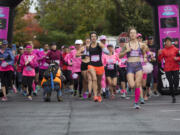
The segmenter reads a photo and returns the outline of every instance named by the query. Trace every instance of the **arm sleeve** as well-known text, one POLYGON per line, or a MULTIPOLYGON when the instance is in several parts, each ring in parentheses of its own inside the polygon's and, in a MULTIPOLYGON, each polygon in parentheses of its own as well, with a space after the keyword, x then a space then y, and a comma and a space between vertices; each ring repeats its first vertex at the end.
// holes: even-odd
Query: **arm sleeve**
POLYGON ((14 56, 12 52, 13 51, 9 51, 9 60, 7 61, 8 65, 14 65, 14 56))
POLYGON ((164 52, 163 54, 164 51, 162 49, 162 53, 158 56, 158 61, 161 62, 161 61, 164 57, 164 52))

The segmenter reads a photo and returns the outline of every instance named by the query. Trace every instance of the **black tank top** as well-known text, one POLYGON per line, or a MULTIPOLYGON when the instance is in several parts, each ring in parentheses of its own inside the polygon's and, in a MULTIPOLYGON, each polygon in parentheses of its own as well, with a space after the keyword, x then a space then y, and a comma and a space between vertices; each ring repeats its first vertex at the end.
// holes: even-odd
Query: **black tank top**
POLYGON ((102 49, 99 45, 99 43, 96 44, 98 45, 94 48, 90 47, 92 46, 90 44, 89 51, 90 61, 90 65, 98 67, 103 66, 102 61, 102 49))

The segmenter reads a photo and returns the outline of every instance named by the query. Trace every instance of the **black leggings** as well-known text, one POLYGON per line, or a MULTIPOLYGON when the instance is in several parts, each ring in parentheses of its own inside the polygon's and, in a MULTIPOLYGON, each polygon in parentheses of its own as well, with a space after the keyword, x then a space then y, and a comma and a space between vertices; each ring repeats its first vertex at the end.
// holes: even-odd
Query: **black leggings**
POLYGON ((19 90, 21 88, 22 82, 22 73, 20 72, 16 72, 16 86, 19 90))
POLYGON ((29 93, 29 97, 32 93, 33 89, 32 85, 33 83, 33 81, 35 77, 27 76, 23 76, 23 80, 22 83, 25 88, 28 88, 29 93))
POLYGON ((6 89, 7 94, 9 89, 10 88, 12 87, 12 81, 14 74, 14 72, 12 71, 0 71, 1 84, 3 88, 4 86, 6 89))
POLYGON ((169 88, 171 92, 172 97, 175 97, 175 90, 176 92, 179 85, 179 70, 177 71, 172 71, 166 72, 166 76, 169 82, 170 87, 169 88))
POLYGON ((76 72, 77 75, 78 73, 78 78, 76 79, 74 79, 74 88, 75 90, 79 90, 79 94, 82 94, 82 76, 81 72, 76 72))

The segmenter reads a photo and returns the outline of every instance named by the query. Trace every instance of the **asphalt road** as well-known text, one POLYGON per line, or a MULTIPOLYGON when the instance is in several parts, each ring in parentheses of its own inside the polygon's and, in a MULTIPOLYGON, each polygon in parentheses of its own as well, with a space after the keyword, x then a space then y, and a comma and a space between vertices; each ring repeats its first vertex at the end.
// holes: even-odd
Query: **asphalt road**
POLYGON ((60 103, 56 102, 55 97, 52 102, 48 103, 44 103, 41 97, 34 97, 33 101, 29 101, 24 97, 20 95, 13 96, 15 95, 10 94, 9 101, 5 103, 0 102, 0 135, 180 135, 180 97, 177 97, 177 104, 171 104, 171 98, 167 96, 154 97, 144 105, 143 104, 142 109, 138 110, 133 109, 133 100, 128 100, 122 99, 118 97, 114 100, 105 100, 101 103, 95 103, 89 100, 81 100, 77 97, 65 96, 64 98, 64 102, 60 103))

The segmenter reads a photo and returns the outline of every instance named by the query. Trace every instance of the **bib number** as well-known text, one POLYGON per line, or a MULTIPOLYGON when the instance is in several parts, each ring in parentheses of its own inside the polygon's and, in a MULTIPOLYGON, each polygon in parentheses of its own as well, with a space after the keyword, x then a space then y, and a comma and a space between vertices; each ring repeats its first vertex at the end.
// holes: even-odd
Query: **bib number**
POLYGON ((33 69, 29 66, 27 66, 26 70, 28 71, 32 71, 33 69))
POLYGON ((111 64, 107 66, 107 69, 110 70, 114 70, 114 65, 111 64))
POLYGON ((78 74, 74 73, 73 72, 72 77, 73 79, 77 79, 78 78, 78 74))
POLYGON ((113 59, 109 59, 108 62, 109 64, 113 63, 113 59))
POLYGON ((4 68, 8 67, 7 66, 7 63, 6 62, 2 62, 1 66, 4 68))
POLYGON ((43 65, 43 66, 48 67, 49 65, 49 64, 45 62, 43 65))
POLYGON ((93 55, 92 57, 91 55, 91 60, 92 62, 96 62, 100 61, 100 59, 99 55, 93 55))

